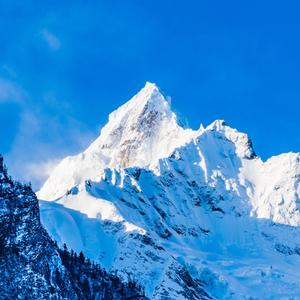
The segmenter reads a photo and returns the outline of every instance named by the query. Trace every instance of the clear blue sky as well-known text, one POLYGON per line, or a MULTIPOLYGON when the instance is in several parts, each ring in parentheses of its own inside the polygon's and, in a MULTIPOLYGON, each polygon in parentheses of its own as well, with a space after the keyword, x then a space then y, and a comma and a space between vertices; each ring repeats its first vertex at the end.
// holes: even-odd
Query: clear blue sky
POLYGON ((178 1, 174 0, 154 1, 116 1, 11 1, 1 0, 0 8, 0 150, 7 158, 7 162, 13 173, 21 179, 31 180, 38 185, 40 176, 45 175, 56 159, 82 150, 97 134, 110 112, 127 100, 142 87, 147 80, 157 83, 165 94, 172 96, 172 106, 195 130, 201 122, 207 125, 215 119, 225 119, 229 125, 249 134, 253 141, 256 152, 265 159, 281 152, 300 151, 299 129, 300 97, 300 5, 298 1, 178 1))

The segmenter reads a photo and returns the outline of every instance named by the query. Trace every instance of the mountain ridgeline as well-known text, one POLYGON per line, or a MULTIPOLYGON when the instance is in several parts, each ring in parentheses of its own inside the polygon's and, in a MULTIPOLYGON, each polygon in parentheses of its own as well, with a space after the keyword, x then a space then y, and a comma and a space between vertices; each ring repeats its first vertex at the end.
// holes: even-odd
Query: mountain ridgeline
POLYGON ((300 289, 300 153, 285 153, 263 161, 256 152, 248 135, 230 127, 225 121, 219 120, 195 130, 181 127, 169 103, 155 84, 148 83, 133 98, 111 113, 98 138, 81 153, 64 158, 54 169, 37 194, 39 202, 29 186, 11 181, 1 159, 0 180, 0 298, 7 299, 106 299, 145 299, 145 295, 152 300, 299 300, 300 289), (125 283, 119 278, 129 278, 125 283))
POLYGON ((144 287, 146 295, 153 300, 246 299, 299 299, 300 291, 300 210, 300 153, 287 153, 272 157, 265 161, 258 156, 248 135, 230 127, 225 121, 219 120, 195 130, 182 127, 177 120, 176 114, 171 110, 171 106, 155 84, 148 83, 134 97, 111 113, 98 138, 81 153, 67 157, 58 164, 37 194, 40 201, 41 219, 50 234, 61 247, 65 242, 68 247, 83 253, 92 260, 97 261, 108 270, 118 270, 118 274, 133 274, 144 287))
POLYGON ((82 252, 78 255, 73 251, 69 251, 66 246, 59 248, 56 242, 52 240, 40 222, 39 203, 30 185, 20 183, 13 180, 8 174, 1 155, 0 158, 0 300, 21 299, 71 299, 109 299, 113 300, 130 299, 146 299, 143 290, 140 285, 130 278, 125 283, 115 274, 108 273, 97 264, 85 258, 82 252))

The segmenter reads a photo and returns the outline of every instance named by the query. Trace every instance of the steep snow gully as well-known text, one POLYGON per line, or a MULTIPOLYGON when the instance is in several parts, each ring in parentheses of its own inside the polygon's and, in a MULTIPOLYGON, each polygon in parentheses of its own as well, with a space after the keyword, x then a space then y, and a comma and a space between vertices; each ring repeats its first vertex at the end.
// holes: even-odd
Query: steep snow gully
POLYGON ((300 153, 288 153, 273 157, 264 162, 254 152, 249 136, 230 127, 223 120, 217 120, 206 128, 202 126, 197 130, 187 129, 180 126, 168 102, 155 84, 147 83, 139 93, 111 114, 99 137, 82 153, 68 157, 61 161, 37 194, 40 201, 42 222, 54 239, 60 244, 65 243, 76 251, 83 251, 88 257, 99 262, 108 269, 117 270, 119 274, 131 274, 146 286, 146 294, 152 299, 300 299, 300 214, 299 210, 300 196, 300 153))

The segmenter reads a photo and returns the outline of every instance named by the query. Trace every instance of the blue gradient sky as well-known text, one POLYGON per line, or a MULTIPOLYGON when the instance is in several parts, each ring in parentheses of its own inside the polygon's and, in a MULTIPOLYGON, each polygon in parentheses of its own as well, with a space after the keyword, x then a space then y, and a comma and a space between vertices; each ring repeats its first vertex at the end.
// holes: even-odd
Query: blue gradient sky
POLYGON ((1 0, 0 7, 0 150, 7 158, 7 163, 14 175, 23 180, 32 180, 36 187, 59 158, 81 151, 97 135, 108 114, 138 91, 147 80, 157 83, 164 93, 171 96, 173 109, 196 130, 201 122, 207 125, 215 119, 225 119, 229 125, 249 134, 253 141, 256 152, 265 159, 281 152, 300 151, 299 129, 300 95, 300 3, 288 1, 252 1, 249 5, 244 1, 141 1, 21 1, 11 1, 1 0))

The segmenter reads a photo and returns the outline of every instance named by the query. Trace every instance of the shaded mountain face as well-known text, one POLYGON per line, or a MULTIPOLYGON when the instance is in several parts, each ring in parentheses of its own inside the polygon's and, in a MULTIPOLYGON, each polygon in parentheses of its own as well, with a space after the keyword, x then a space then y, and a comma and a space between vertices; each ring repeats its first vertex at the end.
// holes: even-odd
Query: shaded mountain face
POLYGON ((144 299, 142 289, 133 281, 124 284, 117 276, 107 273, 96 265, 85 259, 84 255, 77 256, 74 252, 69 253, 68 249, 60 250, 55 242, 50 237, 40 222, 39 207, 38 201, 30 186, 21 184, 12 180, 8 175, 0 155, 0 299, 144 299))
POLYGON ((300 293, 300 273, 296 271, 300 266, 300 215, 299 211, 300 189, 300 153, 288 153, 273 157, 264 162, 255 154, 251 141, 247 135, 229 127, 223 120, 218 120, 205 128, 201 126, 197 131, 180 127, 169 103, 156 86, 148 83, 138 94, 110 115, 108 123, 102 130, 98 139, 81 154, 64 159, 53 172, 38 193, 41 205, 42 221, 54 239, 60 244, 66 243, 70 247, 101 263, 108 269, 117 270, 122 274, 133 274, 141 283, 145 283, 146 293, 151 299, 286 299, 296 299, 300 293))
POLYGON ((47 233, 40 223, 38 202, 36 197, 29 186, 20 184, 14 181, 8 176, 1 156, 0 161, 0 264, 0 286, 1 299, 18 299, 18 297, 24 299, 45 299, 50 295, 57 298, 71 298, 76 296, 71 287, 70 281, 62 264, 56 247, 47 233), (56 283, 54 274, 56 269, 60 271, 65 280, 64 280, 59 287, 56 283))

